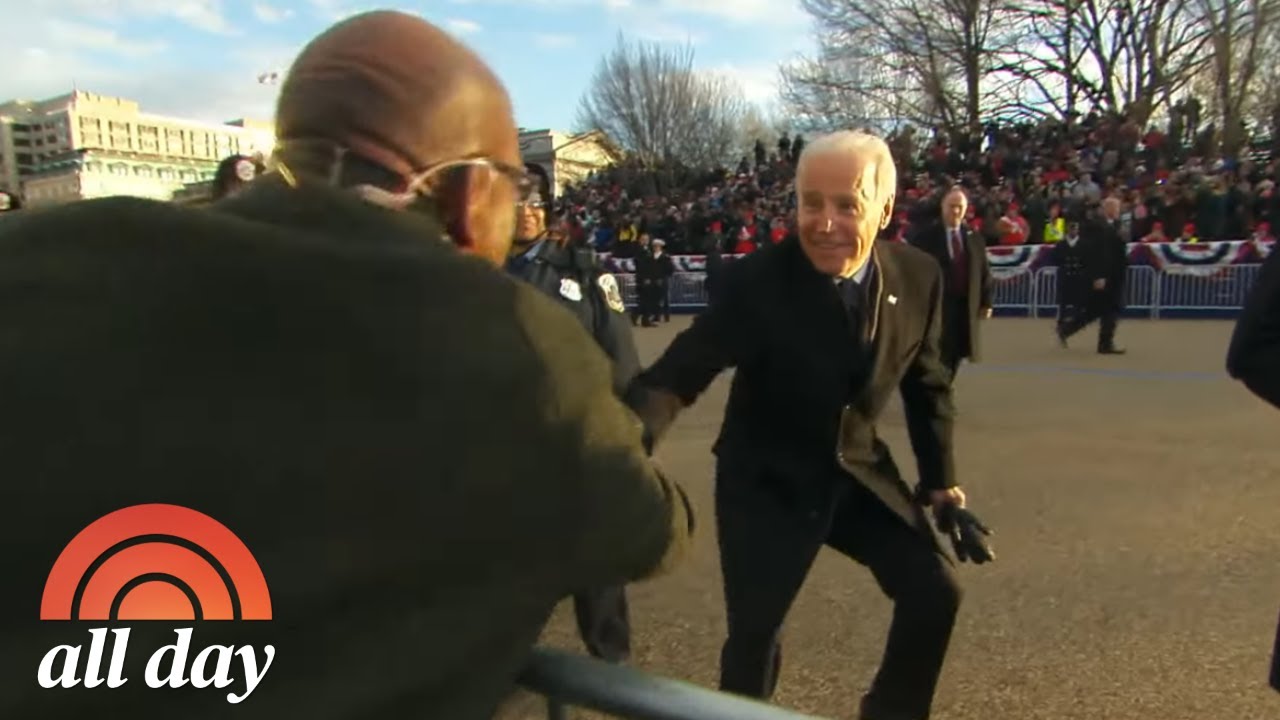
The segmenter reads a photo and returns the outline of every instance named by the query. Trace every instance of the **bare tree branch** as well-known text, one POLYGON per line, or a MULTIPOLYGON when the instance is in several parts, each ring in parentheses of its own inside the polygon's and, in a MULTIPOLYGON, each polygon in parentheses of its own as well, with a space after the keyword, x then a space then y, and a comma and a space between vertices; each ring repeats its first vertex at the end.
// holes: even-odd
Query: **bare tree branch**
POLYGON ((674 166, 684 164, 707 167, 730 161, 738 149, 743 118, 748 108, 741 89, 728 78, 695 72, 692 46, 673 48, 654 43, 630 43, 620 33, 614 50, 602 59, 581 102, 578 123, 586 128, 601 130, 645 164, 674 166))

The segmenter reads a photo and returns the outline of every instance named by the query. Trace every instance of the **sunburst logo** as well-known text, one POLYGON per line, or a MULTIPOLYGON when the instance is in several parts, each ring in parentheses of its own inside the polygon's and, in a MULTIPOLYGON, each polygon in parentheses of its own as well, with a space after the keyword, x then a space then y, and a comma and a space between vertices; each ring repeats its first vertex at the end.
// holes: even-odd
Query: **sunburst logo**
MULTIPOLYGON (((272 607, 267 584, 257 560, 235 533, 208 515, 178 505, 142 504, 114 511, 81 530, 60 553, 46 580, 40 608, 40 620, 127 623, 151 621, 186 623, 212 621, 271 621, 272 607)), ((146 663, 145 681, 149 687, 227 687, 236 681, 232 676, 233 660, 239 658, 247 688, 242 694, 228 693, 228 702, 240 703, 256 688, 274 660, 274 646, 264 647, 265 663, 259 668, 257 648, 212 645, 191 656, 192 627, 176 628, 177 643, 159 648, 146 663)), ((38 676, 42 687, 119 687, 128 681, 123 675, 130 628, 90 628, 89 651, 80 677, 82 645, 59 645, 48 652, 41 661, 38 676), (109 664, 105 679, 101 672, 104 659, 109 664), (107 650, 109 632, 112 646, 107 650)))

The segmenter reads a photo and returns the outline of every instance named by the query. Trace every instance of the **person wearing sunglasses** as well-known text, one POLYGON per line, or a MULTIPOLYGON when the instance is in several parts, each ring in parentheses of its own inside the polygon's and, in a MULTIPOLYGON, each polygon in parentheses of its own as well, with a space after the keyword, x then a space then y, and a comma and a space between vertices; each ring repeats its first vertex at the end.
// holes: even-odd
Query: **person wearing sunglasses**
MULTIPOLYGON (((614 276, 599 267, 590 248, 569 248, 567 238, 549 233, 546 216, 553 206, 552 186, 545 170, 537 164, 526 164, 530 182, 517 206, 516 233, 507 267, 510 273, 555 299, 579 320, 612 362, 615 392, 622 396, 640 370, 640 362, 618 282, 614 276)), ((627 597, 622 585, 580 591, 574 595, 575 616, 580 635, 589 653, 610 662, 625 662, 630 657, 631 635, 627 597)))
MULTIPOLYGON (((668 569, 689 544, 691 512, 682 489, 658 472, 649 456, 638 417, 617 398, 606 358, 577 320, 537 290, 503 272, 525 181, 509 96, 490 69, 460 42, 416 16, 384 11, 350 16, 304 46, 280 88, 274 168, 239 192, 204 209, 138 198, 98 198, 0 222, 0 457, 7 477, 5 507, 22 509, 0 525, 0 547, 23 548, 6 561, 0 630, 6 656, 27 670, 0 674, 0 718, 82 718, 89 706, 108 717, 489 719, 512 691, 557 604, 585 588, 627 585, 668 569), (114 659, 129 681, 118 688, 45 688, 33 680, 58 645, 88 644, 87 623, 40 622, 41 594, 59 553, 98 517, 139 504, 172 504, 213 518, 252 554, 233 571, 259 572, 269 590, 270 619, 194 623, 191 658, 213 646, 275 648, 248 685, 243 667, 233 673, 235 688, 195 684, 175 693, 152 689, 142 676, 147 657, 164 658, 178 630, 236 604, 238 588, 190 553, 93 577, 109 602, 81 620, 116 621, 138 580, 177 578, 114 659)), ((81 665, 58 663, 63 683, 85 677, 81 665)), ((144 539, 161 531, 129 527, 144 539)))

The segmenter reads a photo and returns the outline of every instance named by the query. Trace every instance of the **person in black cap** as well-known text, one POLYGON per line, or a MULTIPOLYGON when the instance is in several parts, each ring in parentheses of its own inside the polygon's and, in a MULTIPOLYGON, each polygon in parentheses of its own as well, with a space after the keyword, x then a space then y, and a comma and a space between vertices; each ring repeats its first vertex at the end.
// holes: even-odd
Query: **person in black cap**
MULTIPOLYGON (((627 317, 619 283, 613 275, 599 269, 591 249, 570 247, 566 238, 548 231, 547 216, 553 205, 551 184, 545 170, 539 165, 528 163, 524 167, 536 181, 525 196, 518 201, 515 237, 507 267, 511 274, 533 285, 546 294, 558 300, 578 318, 613 363, 614 387, 621 396, 640 371, 640 362, 627 317)), ((623 586, 615 586, 582 591, 574 596, 575 615, 582 641, 593 656, 612 662, 625 662, 630 656, 630 629, 627 597, 623 586)))

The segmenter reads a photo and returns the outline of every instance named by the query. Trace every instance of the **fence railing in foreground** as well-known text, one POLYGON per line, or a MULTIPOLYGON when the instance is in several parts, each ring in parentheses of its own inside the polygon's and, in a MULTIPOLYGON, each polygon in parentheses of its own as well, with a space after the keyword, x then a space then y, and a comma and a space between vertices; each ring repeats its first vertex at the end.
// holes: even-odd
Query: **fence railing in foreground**
POLYGON ((533 657, 518 681, 521 686, 548 699, 548 720, 567 720, 569 707, 588 709, 631 720, 823 720, 814 716, 803 715, 774 706, 707 689, 685 682, 651 675, 630 667, 615 665, 551 648, 535 648, 533 657))
MULTIPOLYGON (((1125 292, 1129 315, 1148 316, 1153 319, 1175 315, 1200 316, 1217 316, 1236 313, 1242 308, 1261 266, 1256 263, 1213 267, 1173 266, 1159 269, 1149 266, 1132 266, 1128 268, 1125 292)), ((1031 317, 1051 316, 1057 311, 1057 267, 1045 267, 1034 271, 996 275, 993 296, 994 308, 1003 314, 1024 315, 1031 317)), ((705 278, 702 272, 675 273, 669 287, 669 305, 674 310, 696 310, 706 305, 705 278)), ((628 274, 618 274, 626 304, 633 308, 636 300, 634 277, 628 274)))

